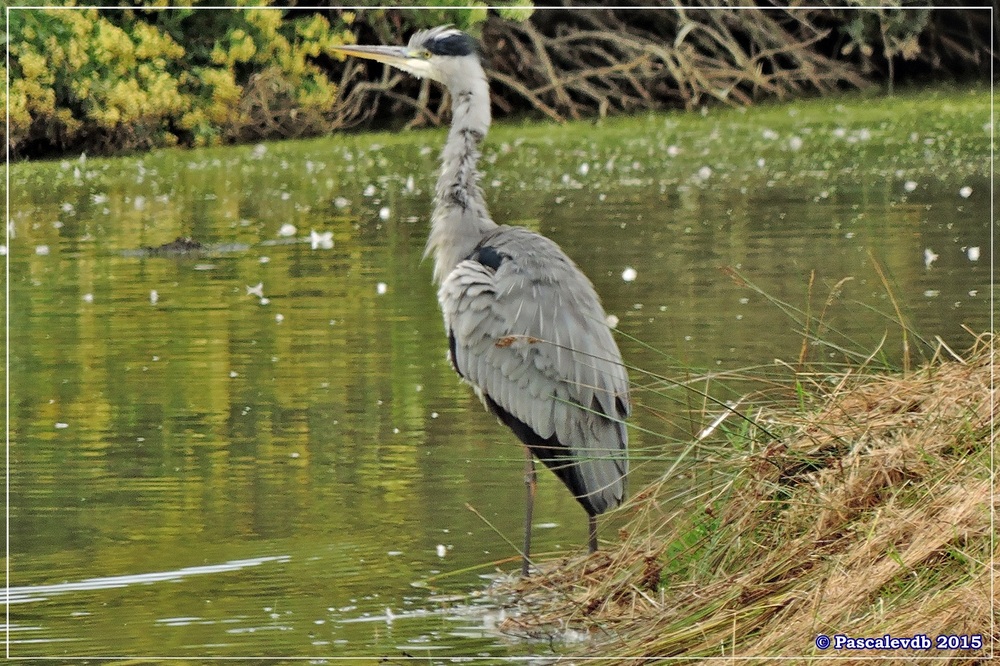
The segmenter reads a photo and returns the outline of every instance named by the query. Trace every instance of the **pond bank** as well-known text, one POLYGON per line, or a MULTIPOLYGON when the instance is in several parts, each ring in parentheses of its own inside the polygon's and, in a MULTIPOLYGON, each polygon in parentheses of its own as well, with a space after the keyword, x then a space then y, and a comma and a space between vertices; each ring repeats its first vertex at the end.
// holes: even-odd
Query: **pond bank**
POLYGON ((580 650, 612 661, 653 656, 851 658, 883 657, 894 663, 925 656, 950 657, 957 663, 978 663, 991 652, 991 606, 999 600, 991 566, 991 439, 991 414, 997 405, 990 378, 996 359, 989 335, 982 335, 963 357, 942 346, 935 360, 907 375, 872 375, 853 370, 837 377, 798 375, 798 407, 754 412, 755 425, 726 437, 736 455, 720 488, 694 487, 678 509, 660 482, 637 492, 625 509, 632 517, 615 542, 596 555, 546 562, 534 576, 509 584, 520 611, 504 628, 513 635, 562 637, 567 625, 592 637, 580 650), (852 649, 845 637, 929 637, 919 649, 852 649), (842 644, 827 646, 824 637, 842 644))

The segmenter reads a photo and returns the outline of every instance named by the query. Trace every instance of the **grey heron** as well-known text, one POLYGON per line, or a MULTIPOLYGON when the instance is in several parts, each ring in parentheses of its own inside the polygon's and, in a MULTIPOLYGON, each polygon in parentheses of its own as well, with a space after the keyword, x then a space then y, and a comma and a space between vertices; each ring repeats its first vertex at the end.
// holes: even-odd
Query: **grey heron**
POLYGON ((597 551, 597 516, 622 503, 628 465, 626 419, 630 413, 628 376, 598 296, 591 282, 554 241, 525 228, 495 224, 488 212, 479 183, 478 162, 481 144, 491 124, 490 95, 476 40, 450 25, 416 32, 405 46, 339 46, 336 50, 348 55, 374 60, 443 84, 451 95, 452 122, 443 151, 425 256, 434 256, 434 275, 448 339, 450 363, 461 378, 473 388, 487 409, 525 444, 526 511, 522 574, 529 573, 532 516, 536 482, 534 458, 541 460, 568 488, 588 514, 589 552, 597 551))

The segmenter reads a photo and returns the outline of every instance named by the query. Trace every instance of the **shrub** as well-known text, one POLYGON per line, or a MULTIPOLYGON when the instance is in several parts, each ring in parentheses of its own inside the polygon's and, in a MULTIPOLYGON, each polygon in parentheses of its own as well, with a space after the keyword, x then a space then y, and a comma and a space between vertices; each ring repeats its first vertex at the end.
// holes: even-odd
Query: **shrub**
POLYGON ((227 140, 299 135, 329 130, 337 88, 315 59, 331 55, 331 46, 352 42, 351 13, 341 13, 336 26, 319 12, 262 8, 231 10, 50 8, 13 10, 10 14, 11 87, 9 104, 11 116, 9 142, 15 153, 81 150, 112 152, 177 144, 208 145, 227 140))

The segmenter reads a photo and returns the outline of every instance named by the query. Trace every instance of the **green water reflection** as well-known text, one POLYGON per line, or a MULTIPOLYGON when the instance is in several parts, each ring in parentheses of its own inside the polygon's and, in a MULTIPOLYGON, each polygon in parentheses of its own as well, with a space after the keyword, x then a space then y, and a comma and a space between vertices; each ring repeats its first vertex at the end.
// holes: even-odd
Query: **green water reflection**
MULTIPOLYGON (((555 650, 549 643, 521 645, 490 630, 496 611, 475 601, 457 605, 434 595, 480 590, 493 566, 446 578, 432 590, 412 585, 431 576, 509 557, 520 532, 522 452, 458 381, 445 360, 445 343, 428 264, 421 261, 440 130, 187 152, 168 151, 116 160, 81 159, 11 166, 10 261, 11 655, 176 656, 503 655, 555 650), (211 248, 198 256, 157 258, 134 250, 190 235, 211 248), (333 247, 313 247, 309 232, 332 232, 333 247), (499 533, 464 508, 468 502, 483 514, 499 533)), ((662 352, 620 339, 628 363, 670 376, 759 365, 799 356, 802 332, 775 306, 718 270, 733 266, 774 296, 804 308, 810 275, 815 270, 814 307, 822 307, 833 284, 851 277, 826 312, 824 339, 857 351, 871 351, 887 333, 885 356, 898 362, 901 336, 872 258, 884 267, 914 329, 960 348, 989 325, 990 254, 988 94, 956 92, 883 101, 859 99, 687 116, 655 116, 590 125, 497 127, 486 144, 484 185, 496 220, 529 226, 557 240, 591 276, 622 331, 662 352)), ((686 437, 710 421, 636 390, 637 422, 672 439, 632 433, 638 463, 632 489, 662 474, 686 437)), ((544 475, 536 511, 540 551, 574 550, 584 543, 585 517, 559 483, 544 475)), ((836 347, 819 345, 811 356, 834 363, 846 358, 836 347)))

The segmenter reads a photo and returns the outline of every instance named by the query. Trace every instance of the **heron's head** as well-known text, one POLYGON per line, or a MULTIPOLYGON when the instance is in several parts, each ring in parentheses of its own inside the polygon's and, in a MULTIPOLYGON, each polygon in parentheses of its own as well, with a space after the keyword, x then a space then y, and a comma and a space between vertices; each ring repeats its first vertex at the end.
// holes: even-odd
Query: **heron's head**
POLYGON ((335 50, 350 55, 385 63, 418 77, 437 81, 451 88, 467 84, 475 78, 483 78, 478 45, 475 39, 454 27, 446 25, 414 33, 406 46, 369 46, 363 45, 337 46, 335 50))

